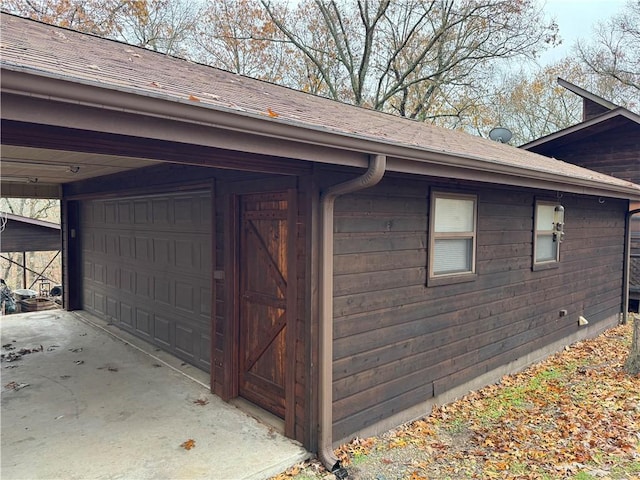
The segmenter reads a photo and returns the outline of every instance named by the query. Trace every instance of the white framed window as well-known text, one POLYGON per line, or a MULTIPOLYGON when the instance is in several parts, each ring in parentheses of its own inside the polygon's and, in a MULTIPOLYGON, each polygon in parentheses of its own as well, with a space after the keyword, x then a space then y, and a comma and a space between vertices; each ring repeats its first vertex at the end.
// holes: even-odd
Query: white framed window
POLYGON ((455 283, 459 281, 469 281, 475 279, 476 233, 477 225, 477 195, 462 194, 434 191, 431 195, 430 209, 429 250, 429 268, 428 285, 455 283))
POLYGON ((556 208, 556 203, 543 201, 536 201, 535 207, 534 222, 533 255, 533 267, 543 268, 556 266, 560 258, 560 238, 556 226, 557 219, 556 208))

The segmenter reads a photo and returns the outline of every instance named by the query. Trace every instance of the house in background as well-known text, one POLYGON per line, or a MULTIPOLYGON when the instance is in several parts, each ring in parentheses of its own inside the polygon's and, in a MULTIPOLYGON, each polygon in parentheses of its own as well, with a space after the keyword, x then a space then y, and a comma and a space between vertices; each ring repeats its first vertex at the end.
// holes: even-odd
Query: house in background
POLYGON ((428 413, 433 405, 497 379, 579 339, 595 335, 618 322, 623 314, 623 279, 628 202, 640 200, 640 185, 499 143, 322 98, 115 42, 3 14, 2 97, 3 196, 58 196, 62 199, 65 308, 96 315, 210 373, 212 391, 227 400, 240 396, 281 418, 285 434, 318 453, 326 466, 334 467, 333 446, 354 436, 372 434, 428 413), (5 182, 11 178, 37 178, 36 182, 5 182))
MULTIPOLYGON (((583 118, 581 123, 559 131, 523 145, 523 149, 565 161, 609 175, 640 184, 640 116, 558 77, 559 84, 582 98, 583 110, 583 118)), ((630 217, 630 241, 629 306, 637 312, 640 299, 640 202, 630 202, 630 212, 637 212, 630 217)))
POLYGON ((59 283, 60 279, 52 279, 45 275, 47 270, 58 258, 61 248, 61 229, 59 224, 26 217, 6 212, 0 212, 0 220, 1 224, 0 255, 2 262, 15 265, 22 274, 21 283, 12 284, 9 280, 5 279, 12 290, 18 289, 37 288, 40 293, 49 294, 51 287, 59 283), (27 252, 51 252, 53 256, 42 271, 34 270, 35 266, 30 263, 27 256, 27 252), (10 253, 20 253, 21 263, 6 255, 10 253), (28 284, 27 277, 32 277, 32 282, 28 284))

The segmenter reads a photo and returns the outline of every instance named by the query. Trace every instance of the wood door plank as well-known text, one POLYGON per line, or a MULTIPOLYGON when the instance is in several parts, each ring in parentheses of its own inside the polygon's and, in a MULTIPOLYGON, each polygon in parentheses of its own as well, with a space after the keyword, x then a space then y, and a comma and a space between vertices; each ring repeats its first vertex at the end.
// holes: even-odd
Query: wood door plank
POLYGON ((267 263, 268 272, 272 275, 273 279, 281 292, 286 295, 287 282, 285 280, 283 272, 266 245, 262 236, 258 231, 255 225, 252 221, 248 221, 246 224, 248 228, 247 233, 253 234, 257 243, 258 250, 264 257, 267 263))
POLYGON ((247 359, 245 365, 246 371, 249 371, 255 364, 258 359, 265 353, 267 349, 274 341, 279 334, 280 334, 287 324, 286 311, 284 311, 279 317, 276 322, 262 338, 255 349, 246 351, 247 359))

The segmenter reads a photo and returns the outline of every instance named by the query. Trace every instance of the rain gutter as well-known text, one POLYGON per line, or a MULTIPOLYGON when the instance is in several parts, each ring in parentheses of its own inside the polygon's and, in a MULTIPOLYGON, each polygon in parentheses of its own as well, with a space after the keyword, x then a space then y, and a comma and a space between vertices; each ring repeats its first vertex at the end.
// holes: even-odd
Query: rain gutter
POLYGON ((631 217, 635 214, 640 214, 640 207, 639 209, 629 210, 625 218, 625 241, 623 271, 623 282, 622 319, 621 323, 624 324, 628 323, 629 288, 630 278, 631 248, 631 217))
POLYGON ((320 369, 319 410, 320 435, 319 444, 319 453, 320 459, 327 469, 339 478, 346 478, 346 472, 333 453, 333 337, 333 276, 334 208, 335 200, 339 196, 374 186, 382 179, 386 168, 386 156, 382 155, 370 156, 368 170, 361 176, 342 183, 330 186, 321 192, 320 201, 320 275, 319 294, 320 340, 319 365, 320 369))
MULTIPOLYGON (((253 137, 256 141, 254 147, 262 153, 283 157, 291 156, 303 160, 360 167, 366 167, 366 157, 361 153, 374 151, 387 156, 390 160, 386 170, 407 173, 473 179, 533 188, 543 188, 573 193, 640 200, 640 189, 630 182, 607 183, 596 177, 576 176, 555 171, 527 168, 523 165, 514 165, 468 152, 453 152, 440 149, 400 144, 389 140, 335 130, 319 125, 301 123, 283 118, 268 118, 264 113, 204 103, 198 103, 166 94, 128 87, 111 85, 85 79, 74 78, 7 64, 2 64, 2 94, 10 94, 98 109, 115 113, 137 115, 185 124, 183 131, 174 123, 171 130, 153 128, 145 130, 146 122, 136 122, 136 132, 128 131, 125 125, 104 115, 94 117, 94 128, 100 131, 195 143, 223 148, 233 148, 226 143, 238 140, 231 134, 240 132, 245 149, 253 137), (287 148, 285 142, 295 145, 304 144, 305 148, 293 147, 287 148), (179 139, 167 138, 179 133, 185 135, 179 139), (267 144, 266 139, 276 140, 275 145, 267 144)), ((3 100, 3 118, 29 122, 29 113, 3 100)), ((47 114, 38 108, 39 119, 34 123, 60 123, 62 118, 57 110, 54 118, 45 118, 47 114)), ((86 119, 74 118, 59 126, 74 128, 86 128, 86 119)))

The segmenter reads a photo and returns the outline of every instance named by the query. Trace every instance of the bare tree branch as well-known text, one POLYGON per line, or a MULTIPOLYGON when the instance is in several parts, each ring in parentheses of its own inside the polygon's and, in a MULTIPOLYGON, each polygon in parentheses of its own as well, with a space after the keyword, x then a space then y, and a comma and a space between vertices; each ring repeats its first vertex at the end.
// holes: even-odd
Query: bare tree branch
MULTIPOLYGON (((630 0, 622 13, 606 22, 598 24, 591 41, 581 41, 576 44, 575 49, 578 56, 591 71, 597 75, 605 77, 610 77, 633 90, 637 99, 640 99, 640 0, 630 0)), ((636 102, 639 108, 640 103, 636 102)))

